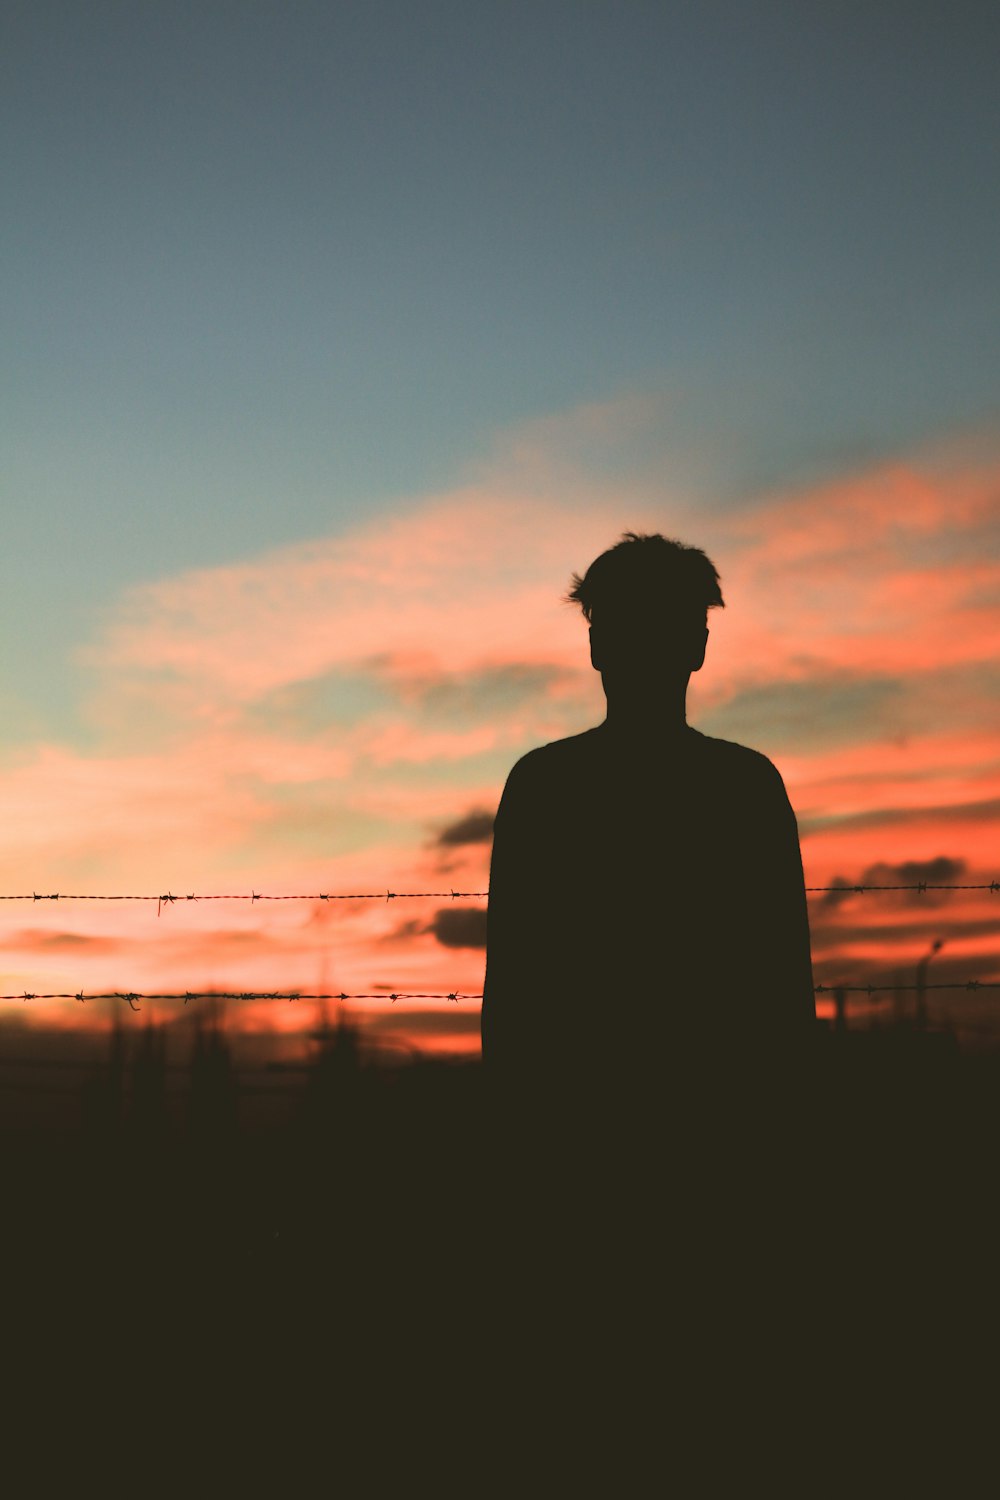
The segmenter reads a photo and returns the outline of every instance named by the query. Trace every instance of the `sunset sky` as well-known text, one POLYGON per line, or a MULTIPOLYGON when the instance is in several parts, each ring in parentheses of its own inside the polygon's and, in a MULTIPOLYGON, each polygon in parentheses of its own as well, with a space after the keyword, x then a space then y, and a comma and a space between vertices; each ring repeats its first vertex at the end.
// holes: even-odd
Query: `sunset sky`
MULTIPOLYGON (((626 529, 657 530, 705 548, 719 568, 727 609, 713 612, 708 657, 689 694, 690 723, 765 751, 781 770, 799 819, 807 883, 986 882, 1000 877, 1000 213, 995 8, 981 3, 520 3, 125 3, 40 0, 4 6, 0 51, 4 247, 1 428, 4 562, 0 607, 0 894, 485 890, 492 816, 509 767, 528 747, 600 722, 604 704, 581 617, 559 601, 571 578, 626 529)), ((484 902, 461 901, 138 904, 0 902, 1 992, 185 989, 481 990, 484 902)), ((909 981, 933 939, 946 939, 931 978, 1000 980, 1000 894, 817 896, 811 906, 816 982, 909 981)), ((374 1025, 418 1046, 477 1047, 477 1005, 373 1004, 374 1025)), ((7 1012, 73 1026, 106 1013, 67 1002, 9 1002, 7 1012)), ((246 1025, 307 1026, 297 1007, 265 1001, 241 1010, 246 1025)), ((962 1023, 1000 1036, 1000 998, 963 997, 962 1023)), ((720 870, 733 898, 752 872, 720 870)))

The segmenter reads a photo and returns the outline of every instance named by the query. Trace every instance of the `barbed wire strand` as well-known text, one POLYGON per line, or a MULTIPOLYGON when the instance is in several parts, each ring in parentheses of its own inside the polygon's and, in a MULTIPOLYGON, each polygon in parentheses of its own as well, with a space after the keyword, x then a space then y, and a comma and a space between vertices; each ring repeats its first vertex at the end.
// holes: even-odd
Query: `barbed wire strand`
POLYGON ((138 1009, 137 1002, 143 1000, 170 1001, 182 1001, 186 1004, 193 1000, 234 1000, 245 1001, 268 1000, 306 1001, 325 1000, 349 1001, 358 1000, 388 1000, 394 1003, 401 1000, 439 1000, 455 1002, 462 1000, 482 1000, 482 993, 450 992, 389 992, 383 991, 356 993, 339 992, 322 993, 295 991, 261 992, 252 991, 150 992, 121 991, 92 993, 76 992, 43 993, 26 991, 15 994, 0 995, 0 1001, 56 1000, 73 999, 81 1003, 104 1000, 123 1000, 133 1011, 138 1009))
MULTIPOLYGON (((281 894, 259 893, 220 893, 176 895, 172 893, 146 894, 37 893, 0 894, 0 902, 84 901, 157 902, 157 915, 166 906, 189 902, 216 901, 297 901, 320 902, 351 901, 385 901, 417 899, 488 899, 489 891, 388 891, 353 893, 291 893, 281 894)), ((880 892, 912 892, 923 894, 932 891, 988 891, 992 894, 1000 893, 1000 879, 988 882, 963 884, 924 882, 908 884, 839 884, 804 887, 807 893, 828 893, 842 896, 880 892)))
POLYGON ((901 992, 933 990, 959 990, 974 991, 1000 989, 1000 981, 963 980, 951 982, 937 982, 926 984, 869 983, 863 984, 821 984, 813 986, 816 995, 847 993, 859 993, 872 994, 886 992, 901 992))
MULTIPOLYGON (((89 1001, 122 1000, 135 1012, 139 1001, 183 1001, 185 1005, 193 1000, 284 1001, 324 1001, 389 1000, 392 1004, 404 1000, 434 1000, 458 1003, 463 1000, 482 1001, 482 992, 433 992, 385 991, 350 993, 345 992, 263 991, 223 991, 145 992, 121 991, 93 993, 77 992, 42 993, 25 991, 14 994, 0 995, 0 1001, 58 1000, 73 999, 81 1003, 89 1001)), ((976 991, 1000 989, 1000 981, 967 980, 912 984, 871 982, 860 984, 818 984, 813 987, 816 995, 847 993, 867 994, 937 990, 955 990, 976 991)))
POLYGON ((314 893, 271 894, 252 891, 248 893, 217 893, 176 895, 170 892, 159 894, 24 893, 18 894, 0 894, 0 902, 87 901, 156 902, 158 916, 163 906, 189 902, 216 901, 306 901, 310 902, 353 901, 385 901, 413 899, 487 899, 489 891, 434 891, 400 892, 386 890, 377 892, 351 893, 314 893))

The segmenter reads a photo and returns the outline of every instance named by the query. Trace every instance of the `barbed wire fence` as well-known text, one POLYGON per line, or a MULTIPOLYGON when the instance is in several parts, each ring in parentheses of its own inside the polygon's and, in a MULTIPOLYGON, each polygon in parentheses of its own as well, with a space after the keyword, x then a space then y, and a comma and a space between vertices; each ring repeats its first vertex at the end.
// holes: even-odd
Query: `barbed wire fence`
MULTIPOLYGON (((139 1001, 180 1001, 186 1004, 193 1000, 275 1001, 350 1001, 389 1000, 392 1004, 404 1000, 429 1000, 453 1002, 483 1000, 483 992, 455 992, 379 991, 354 993, 340 992, 269 991, 210 991, 149 992, 116 991, 95 993, 75 992, 41 993, 23 992, 0 995, 2 1001, 62 1000, 72 999, 82 1003, 89 1001, 121 1000, 137 1011, 139 1001)), ((871 996, 883 993, 940 990, 978 991, 1000 989, 1000 981, 969 980, 912 984, 870 982, 864 984, 832 985, 820 984, 813 986, 815 994, 861 993, 871 996)))
POLYGON ((388 1000, 393 1003, 402 1000, 434 1000, 456 1002, 463 1000, 482 1000, 482 993, 458 992, 375 991, 362 993, 287 991, 212 991, 146 992, 115 991, 96 993, 73 992, 45 993, 25 992, 0 995, 0 1000, 16 1001, 70 999, 81 1002, 118 999, 124 1001, 135 1011, 139 1000, 164 1001, 181 1001, 186 1004, 194 1000, 285 1001, 329 1001, 388 1000))
MULTIPOLYGON (((120 894, 68 893, 37 893, 0 894, 0 902, 86 901, 129 902, 157 902, 159 914, 163 907, 188 902, 224 901, 275 902, 297 901, 316 902, 361 901, 385 901, 419 899, 487 899, 490 891, 393 891, 334 893, 261 893, 252 889, 248 892, 190 894, 178 895, 168 892, 157 894, 138 893, 120 894)), ((1000 879, 988 882, 961 884, 922 881, 909 884, 837 884, 805 887, 806 893, 832 893, 840 896, 882 892, 977 891, 1000 892, 1000 879)))
MULTIPOLYGON (((205 991, 145 992, 126 990, 86 994, 83 990, 72 992, 20 992, 0 995, 0 1001, 74 1000, 80 1003, 119 999, 138 1012, 140 1000, 190 1003, 195 1000, 275 1001, 315 1001, 430 1000, 457 1003, 462 1000, 483 1001, 483 992, 435 991, 308 992, 299 990, 271 991, 205 991)), ((488 900, 489 891, 394 891, 331 893, 267 893, 252 891, 176 895, 172 893, 29 893, 0 894, 0 902, 157 902, 157 917, 167 907, 190 902, 287 902, 390 901, 422 899, 449 900, 488 900)), ((1000 879, 987 882, 962 883, 919 881, 910 883, 806 885, 807 894, 861 895, 885 892, 923 894, 934 891, 981 891, 1000 894, 1000 879)), ((815 995, 865 994, 870 997, 881 994, 943 990, 978 991, 1000 989, 1000 982, 966 979, 946 982, 904 984, 891 982, 813 985, 815 995)))

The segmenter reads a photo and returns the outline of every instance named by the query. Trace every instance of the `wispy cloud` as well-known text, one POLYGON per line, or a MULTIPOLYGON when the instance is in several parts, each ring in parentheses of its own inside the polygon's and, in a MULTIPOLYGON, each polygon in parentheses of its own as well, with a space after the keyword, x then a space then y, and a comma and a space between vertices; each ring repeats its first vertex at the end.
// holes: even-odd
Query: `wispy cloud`
POLYGON ((494 813, 486 809, 472 811, 442 829, 436 836, 436 843, 443 848, 451 848, 458 846, 488 844, 492 839, 494 819, 494 813))
POLYGON ((468 907, 446 907, 436 911, 428 929, 442 947, 451 948, 486 949, 486 914, 484 909, 468 907))

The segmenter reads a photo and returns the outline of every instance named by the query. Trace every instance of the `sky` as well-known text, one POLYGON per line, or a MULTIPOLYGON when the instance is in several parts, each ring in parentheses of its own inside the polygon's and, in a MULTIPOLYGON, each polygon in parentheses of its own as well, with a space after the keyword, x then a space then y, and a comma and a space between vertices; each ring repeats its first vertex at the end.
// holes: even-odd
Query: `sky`
MULTIPOLYGON (((0 429, 5 584, 0 592, 0 894, 485 890, 491 818, 510 765, 531 746, 600 722, 604 706, 581 619, 560 602, 571 576, 627 529, 660 531, 709 550, 726 595, 689 700, 689 722, 773 757, 799 818, 807 883, 980 883, 999 878, 1000 333, 997 20, 989 4, 594 3, 105 3, 8 0, 0 24, 3 251, 0 429)), ((478 992, 483 976, 483 902, 445 901, 140 904, 0 902, 2 992, 188 989, 478 992)), ((1000 979, 997 896, 986 892, 880 895, 819 894, 810 906, 817 983, 909 977, 936 938, 940 979, 1000 979)), ((475 1050, 475 1003, 374 1002, 370 1025, 408 1045, 475 1050)), ((245 1026, 301 1027, 301 1006, 240 1003, 245 1026)), ((100 1024, 100 1006, 30 1002, 31 1020, 100 1024)), ((988 993, 961 1002, 970 1030, 993 1027, 988 993)))

